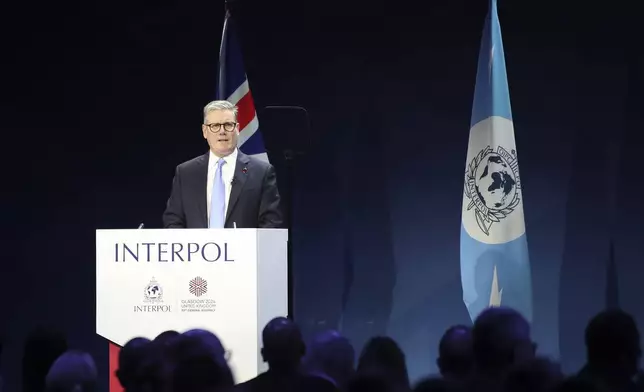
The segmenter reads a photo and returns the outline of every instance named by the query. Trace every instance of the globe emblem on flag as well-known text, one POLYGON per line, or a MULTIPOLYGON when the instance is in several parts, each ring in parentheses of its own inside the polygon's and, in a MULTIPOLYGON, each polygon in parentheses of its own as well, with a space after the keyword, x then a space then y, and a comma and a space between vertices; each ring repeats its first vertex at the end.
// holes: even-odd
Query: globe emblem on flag
POLYGON ((513 201, 516 194, 516 183, 514 173, 500 155, 495 153, 488 154, 486 159, 477 166, 475 174, 476 186, 476 190, 480 199, 489 209, 496 210, 506 208, 511 201, 513 201))
POLYGON ((468 166, 466 173, 464 194, 469 200, 467 211, 474 209, 475 218, 478 226, 485 235, 489 237, 492 224, 499 223, 516 209, 520 201, 520 182, 518 170, 518 164, 515 151, 510 152, 500 146, 495 151, 488 145, 474 157, 468 166))
POLYGON ((148 302, 158 302, 162 300, 163 292, 162 288, 154 278, 152 278, 148 285, 145 286, 144 293, 145 300, 148 302))
POLYGON ((195 277, 194 279, 190 280, 189 285, 189 292, 197 297, 199 297, 207 293, 207 281, 204 279, 200 277, 195 277))

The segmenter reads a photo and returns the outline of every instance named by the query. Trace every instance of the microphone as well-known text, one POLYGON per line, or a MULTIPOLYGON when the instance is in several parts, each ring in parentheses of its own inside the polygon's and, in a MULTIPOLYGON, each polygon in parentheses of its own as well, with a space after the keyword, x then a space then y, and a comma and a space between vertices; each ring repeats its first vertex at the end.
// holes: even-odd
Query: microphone
POLYGON ((140 226, 139 224, 138 229, 143 229, 144 227, 144 223, 140 223, 140 226))

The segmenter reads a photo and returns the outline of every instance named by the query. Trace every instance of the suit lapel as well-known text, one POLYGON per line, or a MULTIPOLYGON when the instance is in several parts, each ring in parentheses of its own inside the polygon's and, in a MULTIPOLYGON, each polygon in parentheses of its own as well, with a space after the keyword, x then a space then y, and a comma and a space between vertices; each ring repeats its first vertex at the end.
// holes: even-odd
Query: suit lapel
POLYGON ((207 188, 208 174, 209 152, 199 158, 197 169, 197 182, 196 180, 197 188, 196 190, 197 194, 197 204, 202 221, 202 227, 208 228, 207 203, 207 188))
POLYGON ((226 217, 225 221, 228 223, 228 220, 237 202, 245 184, 247 179, 247 166, 250 160, 247 155, 243 154, 240 150, 238 153, 232 187, 228 205, 226 217))

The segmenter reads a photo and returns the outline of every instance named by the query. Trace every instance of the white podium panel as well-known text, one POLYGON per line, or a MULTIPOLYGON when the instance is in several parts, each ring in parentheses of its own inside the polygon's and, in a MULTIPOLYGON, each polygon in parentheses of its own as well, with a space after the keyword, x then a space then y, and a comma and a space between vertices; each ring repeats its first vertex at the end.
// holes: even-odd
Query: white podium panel
POLYGON ((238 383, 254 377, 266 368, 260 356, 262 328, 274 317, 287 315, 287 231, 282 229, 158 229, 134 230, 96 230, 96 333, 122 347, 132 337, 141 336, 151 339, 166 330, 184 331, 195 328, 203 328, 215 332, 231 355, 230 364, 238 383))

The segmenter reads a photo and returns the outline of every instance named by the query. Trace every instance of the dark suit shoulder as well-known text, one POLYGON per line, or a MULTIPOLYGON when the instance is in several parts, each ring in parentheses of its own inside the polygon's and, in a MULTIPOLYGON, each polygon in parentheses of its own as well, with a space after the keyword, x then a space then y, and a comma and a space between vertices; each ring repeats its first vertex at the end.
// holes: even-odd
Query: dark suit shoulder
POLYGON ((258 158, 251 156, 247 155, 248 161, 249 159, 248 164, 253 167, 261 169, 262 171, 266 171, 273 167, 270 163, 258 158))
POLYGON ((198 167, 203 164, 207 163, 208 158, 208 154, 204 154, 184 162, 177 165, 177 170, 180 171, 184 172, 186 171, 190 171, 198 167))

